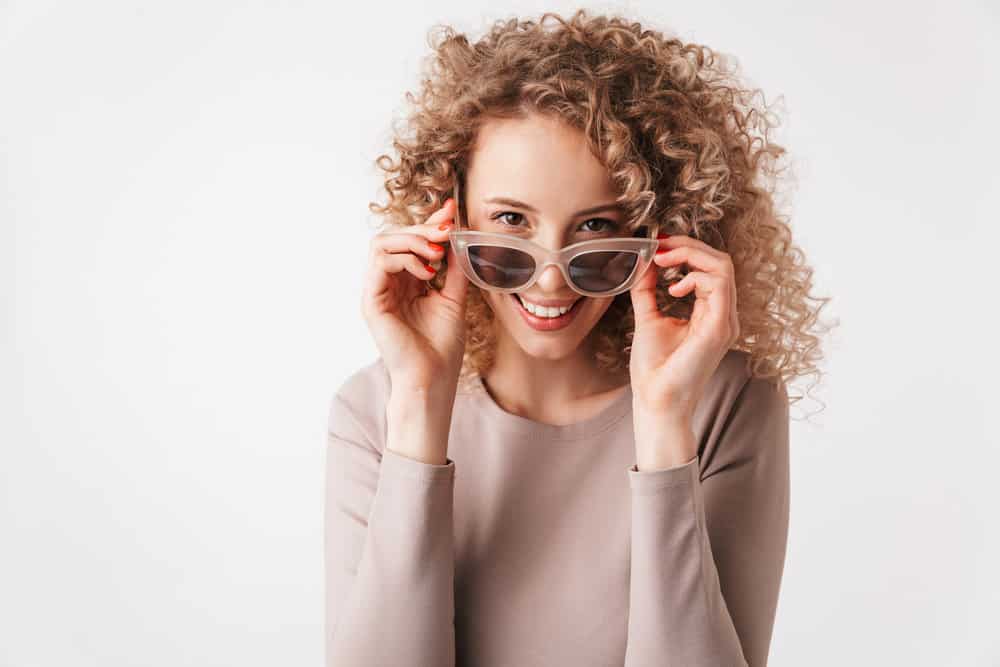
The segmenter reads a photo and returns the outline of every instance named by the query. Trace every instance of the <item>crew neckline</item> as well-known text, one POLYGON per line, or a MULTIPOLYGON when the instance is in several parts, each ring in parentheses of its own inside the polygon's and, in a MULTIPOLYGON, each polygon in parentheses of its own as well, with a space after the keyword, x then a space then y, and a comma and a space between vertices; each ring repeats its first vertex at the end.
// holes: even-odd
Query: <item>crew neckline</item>
POLYGON ((482 377, 477 374, 473 394, 494 424, 500 426, 511 435, 520 436, 530 436, 536 439, 549 441, 553 440, 560 441, 586 439, 607 430, 632 411, 632 389, 629 383, 615 400, 596 414, 581 421, 560 425, 543 423, 507 411, 498 404, 487 390, 482 377))

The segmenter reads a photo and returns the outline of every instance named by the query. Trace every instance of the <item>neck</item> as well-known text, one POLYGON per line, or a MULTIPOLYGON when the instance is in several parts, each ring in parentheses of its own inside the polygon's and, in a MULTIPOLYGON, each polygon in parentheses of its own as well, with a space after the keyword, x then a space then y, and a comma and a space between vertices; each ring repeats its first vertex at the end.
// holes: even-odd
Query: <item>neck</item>
POLYGON ((575 407, 611 399, 606 394, 617 394, 628 381, 627 376, 617 377, 598 371, 587 338, 572 355, 558 359, 544 359, 527 355, 522 348, 505 336, 499 336, 494 364, 483 378, 493 398, 507 411, 541 421, 548 421, 558 415, 572 413, 575 407))

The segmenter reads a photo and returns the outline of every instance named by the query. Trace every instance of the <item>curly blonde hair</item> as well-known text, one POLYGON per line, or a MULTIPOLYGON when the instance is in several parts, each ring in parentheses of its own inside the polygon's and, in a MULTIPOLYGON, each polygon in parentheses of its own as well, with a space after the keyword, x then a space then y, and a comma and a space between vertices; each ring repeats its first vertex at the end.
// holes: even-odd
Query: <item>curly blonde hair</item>
MULTIPOLYGON (((445 25, 432 26, 428 38, 430 48, 419 94, 405 93, 412 107, 403 127, 394 127, 393 147, 399 159, 382 154, 374 162, 385 174, 386 205, 370 202, 368 208, 393 226, 419 224, 444 203, 468 163, 479 126, 490 119, 549 113, 582 131, 594 155, 608 168, 633 227, 648 216, 660 220, 663 231, 695 237, 730 255, 735 267, 741 336, 733 348, 745 351, 749 374, 789 383, 797 376, 814 375, 819 382, 820 338, 816 330, 819 312, 829 299, 809 296, 813 271, 793 241, 787 219, 776 211, 775 198, 785 150, 768 139, 768 131, 778 123, 767 107, 755 99, 761 91, 742 86, 726 57, 702 45, 688 43, 617 16, 593 16, 580 9, 568 19, 547 11, 538 20, 498 19, 477 42, 445 25)), ((627 373, 634 319, 629 293, 618 294, 588 338, 600 369, 615 375, 627 373)), ((493 366, 496 340, 492 312, 476 285, 470 285, 467 307, 466 349, 460 381, 463 386, 493 366)), ((659 272, 656 299, 665 313, 686 316, 694 294, 678 300, 665 287, 686 272, 675 265, 659 272)), ((441 270, 430 285, 440 289, 441 270)), ((792 404, 803 396, 789 392, 792 404)))

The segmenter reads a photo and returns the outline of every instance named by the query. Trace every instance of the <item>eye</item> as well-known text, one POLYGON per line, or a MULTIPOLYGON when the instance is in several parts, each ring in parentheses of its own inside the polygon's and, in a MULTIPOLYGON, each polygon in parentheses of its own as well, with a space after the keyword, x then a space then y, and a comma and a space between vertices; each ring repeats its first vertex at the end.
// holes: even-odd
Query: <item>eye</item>
MULTIPOLYGON (((502 211, 495 214, 490 217, 491 220, 497 220, 503 218, 503 216, 518 216, 518 220, 522 217, 519 213, 508 211, 502 211)), ((515 224, 511 226, 516 226, 515 224)))
MULTIPOLYGON (((581 226, 581 230, 587 232, 595 233, 612 232, 619 228, 619 224, 612 220, 601 218, 595 218, 585 221, 581 226), (591 223, 600 223, 597 229, 585 227, 591 223)), ((500 220, 507 224, 504 226, 521 227, 517 222, 523 220, 523 215, 519 213, 510 211, 501 211, 490 216, 490 220, 500 220), (513 220, 504 216, 515 216, 513 220)))
POLYGON ((611 220, 600 218, 594 218, 584 222, 583 226, 593 222, 602 223, 604 228, 596 229, 586 229, 583 231, 598 232, 607 232, 616 230, 618 228, 618 224, 611 220))

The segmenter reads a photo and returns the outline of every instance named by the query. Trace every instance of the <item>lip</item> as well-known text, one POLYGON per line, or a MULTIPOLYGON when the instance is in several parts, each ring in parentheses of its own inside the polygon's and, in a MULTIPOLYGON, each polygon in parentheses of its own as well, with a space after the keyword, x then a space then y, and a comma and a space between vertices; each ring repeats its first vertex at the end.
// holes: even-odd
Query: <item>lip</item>
POLYGON ((569 325, 574 319, 581 303, 586 299, 584 298, 578 299, 569 310, 564 314, 554 318, 543 318, 533 315, 524 308, 517 294, 511 293, 510 296, 514 301, 513 305, 518 311, 524 319, 527 324, 537 331, 553 331, 562 329, 569 325))

